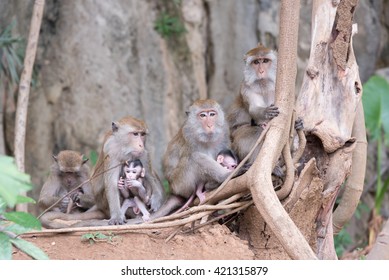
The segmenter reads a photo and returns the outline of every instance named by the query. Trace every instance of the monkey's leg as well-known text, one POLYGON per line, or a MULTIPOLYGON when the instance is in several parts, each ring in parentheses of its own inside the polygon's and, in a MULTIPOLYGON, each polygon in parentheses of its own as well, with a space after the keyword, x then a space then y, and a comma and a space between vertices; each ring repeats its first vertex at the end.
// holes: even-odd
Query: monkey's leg
POLYGON ((204 200, 205 202, 205 197, 204 184, 200 185, 199 184, 196 188, 196 195, 199 199, 199 204, 202 204, 204 200))
POLYGON ((145 204, 138 198, 140 197, 135 196, 134 199, 134 201, 136 205, 140 210, 141 211, 143 220, 146 221, 150 220, 150 214, 148 210, 146 209, 145 204))

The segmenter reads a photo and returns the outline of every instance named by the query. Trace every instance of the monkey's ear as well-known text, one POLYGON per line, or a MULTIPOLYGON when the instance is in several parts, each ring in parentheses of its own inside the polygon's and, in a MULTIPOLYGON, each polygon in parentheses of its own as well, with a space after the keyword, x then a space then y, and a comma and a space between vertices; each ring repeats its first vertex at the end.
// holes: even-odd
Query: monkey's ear
POLYGON ((119 127, 117 123, 113 122, 112 123, 112 131, 115 132, 119 129, 119 127))
POLYGON ((52 159, 53 158, 55 162, 58 162, 58 157, 54 155, 52 155, 52 159))
POLYGON ((218 155, 216 160, 218 163, 222 163, 224 159, 224 156, 222 155, 218 155))
POLYGON ((185 112, 186 116, 189 116, 189 113, 191 112, 187 111, 185 112))
POLYGON ((140 175, 142 178, 145 177, 145 168, 142 168, 140 175))

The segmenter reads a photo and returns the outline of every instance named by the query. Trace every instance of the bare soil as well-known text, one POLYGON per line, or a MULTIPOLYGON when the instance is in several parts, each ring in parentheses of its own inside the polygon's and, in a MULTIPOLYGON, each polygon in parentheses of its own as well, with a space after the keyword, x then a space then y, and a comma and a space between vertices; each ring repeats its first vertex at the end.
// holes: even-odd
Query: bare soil
MULTIPOLYGON (((59 260, 172 260, 176 259, 185 260, 224 260, 228 259, 247 260, 255 259, 254 253, 250 250, 248 242, 239 238, 235 234, 230 232, 225 226, 216 224, 201 228, 195 232, 187 233, 179 233, 169 240, 167 239, 176 229, 168 229, 126 232, 127 233, 103 232, 107 236, 111 237, 107 239, 97 239, 93 242, 90 240, 82 238, 85 233, 57 233, 37 234, 33 236, 24 236, 23 238, 28 241, 33 243, 46 252, 50 259, 59 260)), ((14 250, 13 259, 18 260, 32 259, 16 248, 14 250)), ((99 232, 92 232, 95 234, 99 232)))

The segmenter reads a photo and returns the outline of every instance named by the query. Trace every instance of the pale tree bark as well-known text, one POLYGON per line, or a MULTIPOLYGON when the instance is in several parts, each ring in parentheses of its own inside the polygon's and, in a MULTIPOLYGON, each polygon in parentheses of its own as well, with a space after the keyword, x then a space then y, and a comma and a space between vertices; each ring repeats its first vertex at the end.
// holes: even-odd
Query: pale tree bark
POLYGON ((358 0, 331 1, 327 0, 316 0, 313 5, 312 22, 312 41, 310 58, 300 94, 297 103, 297 114, 303 117, 307 136, 313 141, 318 138, 318 144, 323 146, 321 150, 313 147, 312 151, 317 159, 318 168, 324 185, 323 198, 323 204, 317 218, 317 252, 320 259, 337 259, 334 248, 332 218, 333 207, 341 186, 349 175, 351 169, 352 155, 356 145, 356 140, 351 134, 358 105, 361 101, 362 89, 357 65, 352 46, 352 37, 356 30, 352 23, 353 16, 358 0))
MULTIPOLYGON (((19 87, 15 127, 15 138, 14 142, 15 150, 15 159, 17 167, 20 171, 25 172, 25 143, 26 127, 29 96, 33 67, 36 55, 37 48, 40 29, 44 8, 45 0, 35 0, 31 21, 30 31, 29 34, 24 62, 24 68, 21 77, 19 87)), ((23 211, 27 212, 27 204, 16 205, 16 211, 23 211)))
POLYGON ((366 259, 371 260, 389 260, 389 221, 387 221, 384 225, 382 230, 378 236, 375 243, 372 248, 368 255, 367 254, 366 259))
POLYGON ((362 104, 362 100, 358 106, 357 112, 352 133, 352 137, 356 137, 356 146, 353 152, 352 159, 351 173, 346 183, 344 192, 341 201, 333 214, 333 220, 334 234, 338 234, 343 227, 352 217, 358 205, 363 189, 366 170, 367 150, 367 144, 365 124, 364 113, 362 104))

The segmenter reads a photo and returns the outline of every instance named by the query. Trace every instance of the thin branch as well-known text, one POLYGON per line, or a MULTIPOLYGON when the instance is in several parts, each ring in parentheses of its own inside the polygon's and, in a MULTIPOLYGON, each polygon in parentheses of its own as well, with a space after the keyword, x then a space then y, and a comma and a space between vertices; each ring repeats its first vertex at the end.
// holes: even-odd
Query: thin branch
MULTIPOLYGON (((32 73, 34 62, 35 60, 41 23, 45 4, 45 0, 35 0, 31 21, 30 29, 24 62, 24 69, 22 73, 19 88, 15 126, 15 139, 14 143, 15 151, 15 162, 20 172, 25 172, 25 140, 28 104, 32 73)), ((16 206, 16 210, 27 212, 27 204, 21 204, 16 206)))

